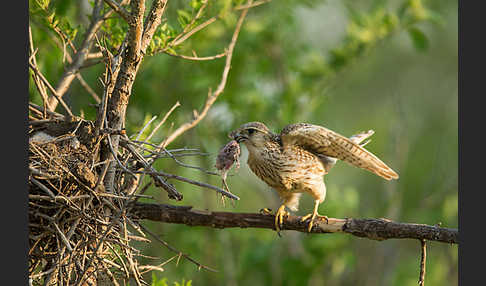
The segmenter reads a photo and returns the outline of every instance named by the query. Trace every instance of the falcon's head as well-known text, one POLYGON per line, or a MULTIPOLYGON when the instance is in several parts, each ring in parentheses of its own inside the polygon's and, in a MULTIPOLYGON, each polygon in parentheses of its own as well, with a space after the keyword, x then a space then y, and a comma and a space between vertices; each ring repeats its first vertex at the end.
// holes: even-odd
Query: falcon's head
POLYGON ((263 123, 257 122, 250 122, 242 125, 237 129, 231 132, 229 135, 230 138, 235 140, 239 143, 244 143, 248 147, 262 147, 267 142, 272 140, 275 136, 263 123))

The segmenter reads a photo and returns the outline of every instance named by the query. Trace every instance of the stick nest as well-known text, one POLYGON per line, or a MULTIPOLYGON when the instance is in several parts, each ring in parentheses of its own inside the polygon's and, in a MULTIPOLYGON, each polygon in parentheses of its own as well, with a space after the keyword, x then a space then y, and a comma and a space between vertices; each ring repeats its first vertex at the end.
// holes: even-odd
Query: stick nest
MULTIPOLYGON (((120 212, 127 198, 122 194, 109 194, 105 192, 100 177, 106 164, 100 162, 99 153, 101 136, 94 136, 94 123, 83 120, 70 122, 54 119, 30 120, 29 144, 29 274, 33 285, 84 285, 88 282, 102 286, 105 280, 108 285, 117 285, 120 278, 136 277, 138 284, 141 278, 140 268, 133 257, 141 254, 129 245, 129 241, 138 237, 131 234, 126 228, 127 222, 133 224, 124 212, 120 212), (113 218, 117 213, 122 215, 115 219, 113 218)), ((123 184, 129 181, 122 172, 117 172, 116 181, 120 191, 123 184)), ((138 240, 147 240, 140 236, 138 240)))
POLYGON ((209 174, 214 173, 182 162, 176 157, 204 155, 196 149, 183 148, 167 150, 162 142, 157 145, 148 141, 151 135, 143 141, 132 140, 121 130, 101 129, 96 133, 95 123, 79 118, 70 118, 29 103, 29 236, 29 276, 33 285, 119 285, 118 280, 136 285, 144 285, 142 274, 151 271, 163 271, 162 265, 183 258, 195 264, 200 269, 215 270, 200 263, 173 247, 139 223, 140 218, 133 207, 141 197, 152 198, 143 194, 153 182, 154 187, 166 191, 169 198, 180 200, 184 197, 167 179, 172 179, 215 191, 232 199, 240 199, 227 191, 212 185, 154 169, 153 164, 158 159, 172 160, 183 167, 196 169, 209 174), (129 244, 134 241, 150 243, 145 233, 174 253, 173 257, 157 265, 141 265, 136 258, 160 259, 142 255, 139 250, 129 244), (120 135, 118 149, 112 146, 113 134, 120 135), (150 181, 141 187, 144 176, 150 181))

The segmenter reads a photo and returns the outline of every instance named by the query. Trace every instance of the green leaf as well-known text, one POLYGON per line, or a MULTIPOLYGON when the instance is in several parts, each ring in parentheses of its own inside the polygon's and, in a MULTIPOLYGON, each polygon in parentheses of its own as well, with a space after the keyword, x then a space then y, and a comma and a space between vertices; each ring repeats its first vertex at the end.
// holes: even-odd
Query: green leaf
POLYGON ((152 282, 151 286, 168 286, 167 282, 167 278, 163 278, 159 280, 158 281, 157 277, 153 271, 152 274, 152 282))
POLYGON ((197 10, 201 7, 203 2, 200 0, 191 0, 190 5, 193 9, 197 10))
POLYGON ((55 12, 52 12, 51 14, 46 17, 46 18, 48 22, 48 23, 52 25, 53 21, 54 23, 55 16, 55 12))
POLYGON ((178 18, 178 20, 180 24, 184 29, 188 23, 189 24, 191 22, 191 18, 192 18, 190 13, 184 10, 177 10, 178 18))
POLYGON ((428 40, 426 36, 422 31, 415 27, 412 27, 408 29, 409 34, 416 49, 420 51, 424 51, 428 49, 429 45, 429 44, 428 40))
POLYGON ((50 0, 37 0, 36 2, 41 9, 46 10, 47 10, 50 3, 50 0))

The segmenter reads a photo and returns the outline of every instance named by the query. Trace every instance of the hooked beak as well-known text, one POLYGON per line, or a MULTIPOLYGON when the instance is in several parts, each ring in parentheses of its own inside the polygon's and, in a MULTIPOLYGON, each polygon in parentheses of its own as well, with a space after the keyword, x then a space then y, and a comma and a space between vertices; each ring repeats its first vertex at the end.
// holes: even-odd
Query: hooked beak
POLYGON ((238 131, 234 130, 236 131, 232 131, 228 136, 232 139, 238 142, 239 143, 240 143, 245 140, 249 140, 247 139, 249 138, 241 134, 238 131))

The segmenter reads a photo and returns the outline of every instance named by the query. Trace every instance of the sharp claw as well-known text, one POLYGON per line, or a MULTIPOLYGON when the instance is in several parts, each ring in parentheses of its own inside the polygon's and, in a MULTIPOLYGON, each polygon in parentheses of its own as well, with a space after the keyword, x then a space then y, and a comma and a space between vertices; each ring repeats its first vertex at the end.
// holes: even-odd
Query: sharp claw
POLYGON ((283 224, 283 217, 289 214, 285 211, 285 207, 283 204, 277 211, 275 215, 275 230, 276 230, 278 235, 281 237, 280 230, 281 232, 281 227, 283 224))
POLYGON ((268 208, 263 208, 259 210, 260 214, 265 215, 272 215, 272 210, 268 208))
POLYGON ((301 218, 301 222, 303 222, 310 218, 310 220, 308 226, 308 232, 311 232, 312 229, 315 221, 317 218, 324 219, 325 219, 327 224, 329 223, 328 217, 324 215, 325 216, 314 213, 313 214, 309 214, 301 218))
POLYGON ((308 214, 308 215, 303 216, 300 221, 303 222, 305 221, 312 216, 312 214, 308 214))
POLYGON ((280 229, 279 224, 278 213, 276 213, 275 216, 275 229, 279 235, 280 237, 280 229))
POLYGON ((308 230, 308 232, 311 232, 313 225, 313 221, 312 219, 309 223, 308 230))
POLYGON ((314 222, 316 218, 324 218, 326 221, 327 224, 329 221, 327 217, 328 216, 323 216, 318 214, 318 207, 321 201, 317 200, 316 199, 314 209, 312 213, 305 216, 301 218, 301 222, 303 222, 310 218, 310 220, 308 226, 308 232, 311 232, 314 222))

